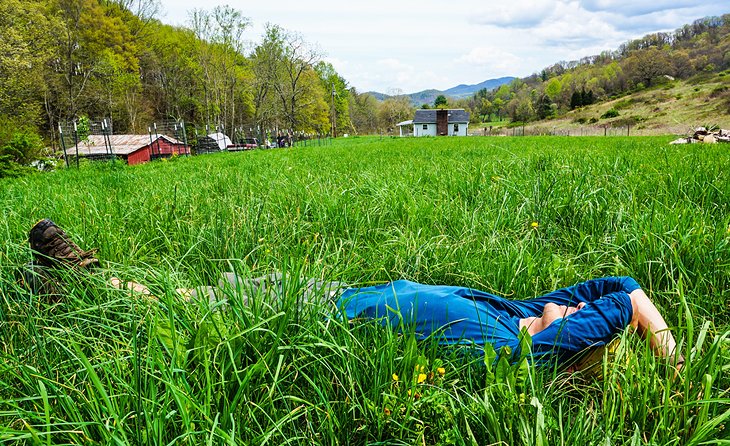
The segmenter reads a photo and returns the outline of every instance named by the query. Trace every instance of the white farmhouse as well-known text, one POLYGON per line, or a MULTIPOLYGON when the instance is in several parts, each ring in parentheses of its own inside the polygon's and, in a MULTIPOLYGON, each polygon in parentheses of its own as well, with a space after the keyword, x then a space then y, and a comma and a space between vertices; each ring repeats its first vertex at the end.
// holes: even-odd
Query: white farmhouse
POLYGON ((467 133, 470 114, 462 109, 420 109, 416 111, 415 116, 412 122, 414 136, 446 136, 466 136, 467 133))

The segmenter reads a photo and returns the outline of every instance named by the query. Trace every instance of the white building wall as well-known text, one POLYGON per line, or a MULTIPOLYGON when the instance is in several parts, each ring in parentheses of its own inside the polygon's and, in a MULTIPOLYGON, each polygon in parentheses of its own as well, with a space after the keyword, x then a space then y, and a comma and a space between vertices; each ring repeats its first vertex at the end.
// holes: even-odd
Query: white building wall
MULTIPOLYGON (((427 124, 419 123, 421 124, 414 124, 414 128, 413 135, 417 137, 420 136, 437 136, 437 127, 435 123, 427 124), (426 126, 426 129, 423 127, 426 126)), ((459 123, 458 126, 459 128, 457 132, 454 132, 454 124, 450 123, 448 126, 448 136, 467 136, 468 128, 468 123, 459 123)))
POLYGON ((427 124, 419 123, 414 125, 414 136, 436 136, 436 124, 427 124), (423 129, 425 125, 426 129, 423 129))
POLYGON ((448 124, 448 135, 451 136, 467 136, 468 127, 468 123, 458 123, 458 131, 454 132, 454 125, 455 124, 452 123, 448 124))

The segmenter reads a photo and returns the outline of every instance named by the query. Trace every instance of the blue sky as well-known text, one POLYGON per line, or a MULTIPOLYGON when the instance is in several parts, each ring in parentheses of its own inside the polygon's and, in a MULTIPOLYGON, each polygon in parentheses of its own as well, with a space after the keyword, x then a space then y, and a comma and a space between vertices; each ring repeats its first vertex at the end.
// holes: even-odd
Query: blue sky
POLYGON ((502 76, 526 76, 560 60, 573 60, 615 48, 625 41, 658 31, 671 31, 698 18, 730 13, 730 6, 725 1, 675 0, 634 1, 626 0, 596 0, 578 1, 556 0, 465 0, 448 2, 429 0, 338 2, 319 0, 227 0, 163 0, 162 22, 185 25, 191 9, 211 9, 217 5, 226 4, 239 10, 252 21, 246 37, 251 46, 259 41, 266 23, 277 24, 288 30, 300 33, 304 39, 321 50, 324 56, 349 83, 360 91, 399 92, 410 93, 430 88, 445 89, 464 83, 471 84, 502 76))

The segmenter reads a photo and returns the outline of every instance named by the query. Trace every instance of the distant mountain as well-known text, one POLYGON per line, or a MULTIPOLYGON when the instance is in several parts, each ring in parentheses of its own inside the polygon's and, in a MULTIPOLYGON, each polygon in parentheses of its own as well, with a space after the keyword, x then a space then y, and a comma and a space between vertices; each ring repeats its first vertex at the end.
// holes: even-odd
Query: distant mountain
POLYGON ((504 77, 500 78, 487 80, 478 84, 470 85, 462 84, 452 88, 448 89, 443 92, 447 97, 460 98, 472 96, 473 94, 482 89, 492 90, 510 82, 516 78, 514 77, 504 77))
POLYGON ((390 97, 389 95, 382 93, 371 91, 367 92, 366 93, 372 96, 379 101, 382 101, 390 97))
MULTIPOLYGON (((418 106, 425 104, 432 104, 438 95, 444 95, 450 98, 458 99, 471 96, 478 91, 482 89, 490 90, 501 86, 501 85, 510 83, 516 77, 503 77, 496 79, 492 79, 473 85, 462 84, 443 91, 432 89, 425 90, 418 92, 405 95, 409 97, 413 105, 418 106)), ((381 101, 391 97, 386 94, 370 91, 369 94, 381 101)))

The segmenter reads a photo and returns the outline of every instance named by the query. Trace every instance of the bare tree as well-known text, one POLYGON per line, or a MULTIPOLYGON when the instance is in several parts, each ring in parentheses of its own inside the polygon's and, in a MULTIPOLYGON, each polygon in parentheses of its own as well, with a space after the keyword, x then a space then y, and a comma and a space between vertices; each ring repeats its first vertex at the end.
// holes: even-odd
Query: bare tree
POLYGON ((305 41, 302 36, 296 33, 287 32, 275 25, 268 25, 267 34, 274 31, 283 44, 278 63, 279 67, 273 71, 274 77, 273 88, 279 100, 287 123, 290 129, 298 129, 298 115, 301 108, 307 105, 301 101, 304 97, 306 92, 306 83, 302 82, 304 73, 311 68, 321 57, 321 52, 316 48, 305 41))
POLYGON ((105 0, 99 3, 104 3, 108 6, 111 5, 115 5, 123 9, 128 11, 134 15, 140 20, 137 23, 133 23, 130 30, 135 37, 139 36, 149 24, 151 22, 159 15, 162 9, 161 0, 105 0))
POLYGON ((240 120, 236 119, 237 108, 236 101, 243 86, 239 75, 245 63, 242 53, 246 43, 243 38, 245 31, 250 26, 250 20, 239 11, 227 6, 217 6, 211 12, 203 10, 192 10, 189 14, 189 22, 194 33, 200 41, 198 55, 203 77, 202 81, 204 96, 206 119, 208 123, 222 123, 229 129, 233 129, 240 120))

